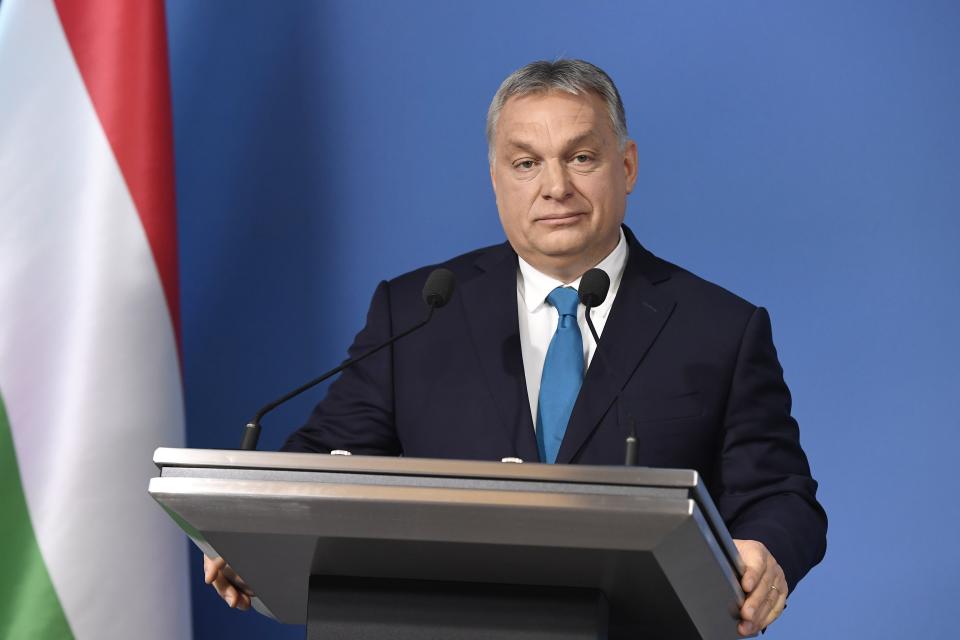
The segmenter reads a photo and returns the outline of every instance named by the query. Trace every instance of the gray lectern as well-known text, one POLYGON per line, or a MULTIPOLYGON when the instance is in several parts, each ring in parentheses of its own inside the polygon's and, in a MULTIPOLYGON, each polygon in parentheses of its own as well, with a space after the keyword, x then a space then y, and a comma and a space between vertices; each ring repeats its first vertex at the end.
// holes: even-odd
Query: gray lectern
POLYGON ((737 611, 744 598, 737 581, 741 563, 726 529, 696 472, 632 467, 604 467, 159 448, 153 459, 162 472, 150 481, 149 492, 208 556, 222 556, 258 595, 252 601, 257 611, 285 623, 307 624, 307 638, 366 640, 440 638, 451 640, 503 640, 629 638, 736 638, 737 611))

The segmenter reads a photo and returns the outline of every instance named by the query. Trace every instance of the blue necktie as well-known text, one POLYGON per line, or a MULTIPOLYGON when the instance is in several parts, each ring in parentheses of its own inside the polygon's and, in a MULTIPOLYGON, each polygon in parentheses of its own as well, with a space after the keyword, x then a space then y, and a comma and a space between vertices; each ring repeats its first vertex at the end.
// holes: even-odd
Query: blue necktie
POLYGON ((584 372, 584 361, 582 339, 577 320, 578 294, 574 289, 567 287, 557 287, 547 297, 547 301, 557 309, 559 315, 557 328, 551 341, 545 359, 539 395, 536 438, 542 462, 555 463, 582 381, 584 372))

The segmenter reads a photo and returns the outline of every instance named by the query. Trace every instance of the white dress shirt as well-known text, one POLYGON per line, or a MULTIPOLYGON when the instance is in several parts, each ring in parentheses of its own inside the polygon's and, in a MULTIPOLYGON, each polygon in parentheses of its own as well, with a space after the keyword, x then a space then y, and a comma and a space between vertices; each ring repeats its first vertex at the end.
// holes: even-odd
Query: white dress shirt
MULTIPOLYGON (((568 286, 578 290, 580 278, 568 283, 563 283, 538 271, 520 257, 517 277, 517 298, 520 341, 528 395, 534 426, 536 421, 540 385, 546 354, 558 323, 558 312, 546 299, 550 292, 558 286, 568 286)), ((602 304, 592 309, 591 317, 598 334, 602 336, 604 327, 620 285, 628 254, 626 239, 621 228, 619 242, 613 251, 595 267, 606 272, 610 279, 610 287, 606 298, 602 304)), ((585 308, 581 303, 577 315, 583 343, 585 367, 589 367, 597 346, 585 320, 585 308)))

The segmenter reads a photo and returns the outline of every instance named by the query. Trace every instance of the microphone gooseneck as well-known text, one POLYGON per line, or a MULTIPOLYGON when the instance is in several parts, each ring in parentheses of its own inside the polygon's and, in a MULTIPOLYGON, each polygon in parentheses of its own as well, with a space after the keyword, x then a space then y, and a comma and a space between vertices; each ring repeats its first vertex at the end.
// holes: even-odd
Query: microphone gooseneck
POLYGON ((383 349, 427 324, 431 319, 435 310, 447 304, 452 296, 455 288, 455 275, 447 269, 440 268, 432 271, 428 277, 422 292, 422 297, 428 308, 426 317, 420 322, 373 348, 354 358, 346 360, 337 367, 309 381, 290 392, 263 406, 245 427, 240 450, 256 450, 261 428, 260 422, 265 415, 280 405, 383 349))

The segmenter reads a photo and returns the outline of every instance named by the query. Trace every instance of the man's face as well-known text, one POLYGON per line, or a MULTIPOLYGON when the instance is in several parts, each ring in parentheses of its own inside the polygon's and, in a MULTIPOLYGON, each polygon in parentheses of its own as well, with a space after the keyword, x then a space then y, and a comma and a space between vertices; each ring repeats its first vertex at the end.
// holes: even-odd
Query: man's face
POLYGON ((575 95, 564 92, 550 92, 510 98, 503 107, 496 127, 491 175, 501 222, 507 237, 516 252, 535 268, 564 282, 569 282, 597 264, 616 246, 625 212, 626 196, 633 188, 637 173, 636 144, 630 140, 621 152, 603 100, 595 94, 575 95))

